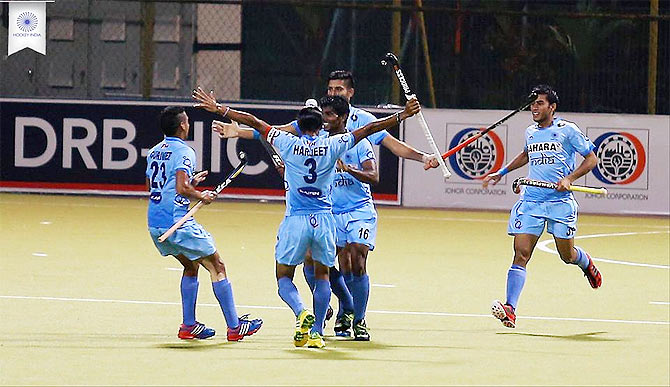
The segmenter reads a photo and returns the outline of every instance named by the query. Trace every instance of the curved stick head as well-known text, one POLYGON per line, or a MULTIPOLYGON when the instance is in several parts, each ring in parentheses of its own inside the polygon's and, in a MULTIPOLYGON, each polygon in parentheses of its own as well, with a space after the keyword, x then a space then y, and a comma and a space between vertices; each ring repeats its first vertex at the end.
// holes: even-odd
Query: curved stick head
POLYGON ((399 63, 398 59, 396 55, 390 52, 385 55, 385 56, 381 61, 382 66, 388 65, 396 67, 399 67, 399 63))
POLYGON ((238 156, 240 160, 242 163, 246 163, 247 161, 247 156, 245 152, 241 151, 238 154, 238 156))
POLYGON ((520 183, 521 178, 520 177, 516 179, 515 179, 512 184, 512 189, 515 194, 520 194, 521 190, 520 183))

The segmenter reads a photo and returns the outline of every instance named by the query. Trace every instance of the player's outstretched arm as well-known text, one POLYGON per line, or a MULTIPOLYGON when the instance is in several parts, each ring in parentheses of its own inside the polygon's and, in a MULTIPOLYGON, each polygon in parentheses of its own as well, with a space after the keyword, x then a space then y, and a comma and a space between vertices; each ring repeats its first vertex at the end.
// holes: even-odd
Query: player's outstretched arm
POLYGON ((420 111, 420 105, 417 99, 409 99, 406 104, 404 110, 393 114, 384 118, 379 119, 369 123, 362 127, 352 132, 356 144, 362 139, 372 134, 391 127, 398 124, 402 121, 414 115, 420 111))
POLYGON ((387 135, 382 141, 381 144, 391 151, 396 157, 423 162, 425 171, 431 168, 436 168, 440 165, 437 160, 437 156, 420 151, 403 141, 397 139, 391 135, 387 135))
POLYGON ((528 163, 528 153, 524 150, 517 155, 512 161, 505 166, 494 173, 492 173, 484 177, 482 184, 483 188, 487 188, 490 181, 494 186, 499 182, 504 175, 511 171, 519 168, 523 166, 528 163))
POLYGON ((194 107, 204 109, 211 112, 221 114, 224 118, 228 118, 239 123, 244 124, 255 129, 261 133, 261 135, 266 135, 270 128, 268 124, 249 113, 232 109, 228 106, 216 102, 216 99, 213 91, 206 93, 199 87, 194 90, 192 96, 197 102, 194 107))

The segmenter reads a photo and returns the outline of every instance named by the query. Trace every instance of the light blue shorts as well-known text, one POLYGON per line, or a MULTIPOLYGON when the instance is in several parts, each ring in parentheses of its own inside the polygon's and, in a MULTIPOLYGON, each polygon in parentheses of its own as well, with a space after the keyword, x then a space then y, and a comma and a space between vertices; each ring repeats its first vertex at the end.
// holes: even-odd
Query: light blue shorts
POLYGON ((194 221, 192 221, 176 230, 168 239, 163 242, 159 242, 158 239, 168 228, 149 227, 149 232, 156 247, 162 256, 182 254, 192 261, 215 253, 216 249, 213 238, 201 225, 194 221))
POLYGON ((547 232, 558 238, 565 239, 570 239, 574 238, 577 228, 577 213, 578 207, 577 202, 573 200, 563 201, 554 201, 540 202, 520 200, 513 207, 511 211, 508 226, 508 234, 512 235, 517 234, 526 234, 541 235, 544 229, 546 223, 547 232))
POLYGON ((337 234, 336 243, 338 247, 343 247, 349 243, 356 243, 368 246, 370 250, 374 250, 377 230, 377 214, 373 206, 371 205, 340 214, 334 214, 337 227, 337 234))
POLYGON ((279 227, 275 249, 275 259, 278 263, 291 266, 302 264, 307 250, 311 249, 312 259, 332 268, 335 264, 336 254, 335 240, 336 230, 335 221, 332 213, 318 213, 320 214, 286 216, 279 227))

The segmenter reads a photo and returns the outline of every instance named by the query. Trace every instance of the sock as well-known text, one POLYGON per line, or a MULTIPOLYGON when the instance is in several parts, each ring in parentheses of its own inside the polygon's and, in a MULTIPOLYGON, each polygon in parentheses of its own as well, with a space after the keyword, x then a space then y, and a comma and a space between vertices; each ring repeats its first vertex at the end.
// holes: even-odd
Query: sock
POLYGON ((226 279, 212 283, 214 293, 219 303, 227 324, 228 328, 234 329, 239 326, 239 319, 234 301, 232 289, 230 282, 226 279))
POLYGON ((516 309, 519 297, 524 285, 526 277, 526 268, 518 265, 512 265, 508 271, 507 282, 507 298, 506 303, 510 305, 516 309))
POLYGON ((313 294, 315 286, 315 281, 314 266, 312 265, 308 265, 304 264, 303 267, 303 273, 306 281, 313 294))
POLYGON ((313 295, 313 304, 315 316, 315 321, 311 331, 323 335, 323 328, 326 314, 330 300, 331 294, 330 282, 327 280, 320 280, 315 280, 315 287, 313 295))
POLYGON ((291 279, 287 277, 281 277, 278 281, 278 293, 280 297, 292 310, 296 317, 305 309, 303 303, 296 287, 291 279))
POLYGON ((574 246, 575 251, 576 250, 577 254, 577 258, 576 262, 573 263, 578 266, 583 270, 585 270, 588 268, 590 261, 589 261, 587 253, 582 249, 580 247, 574 246))
POLYGON ((345 282, 344 277, 341 272, 334 268, 331 268, 329 276, 331 289, 333 294, 335 294, 339 301, 339 308, 337 318, 344 314, 345 311, 353 311, 354 309, 352 296, 345 282))
POLYGON ((183 316, 183 324, 190 326, 196 324, 195 314, 198 289, 199 285, 197 276, 182 276, 181 283, 181 293, 183 316))
POLYGON ((351 291, 353 297, 354 313, 354 321, 358 322, 364 319, 367 307, 370 286, 369 277, 366 273, 361 276, 353 275, 351 282, 348 285, 351 291))

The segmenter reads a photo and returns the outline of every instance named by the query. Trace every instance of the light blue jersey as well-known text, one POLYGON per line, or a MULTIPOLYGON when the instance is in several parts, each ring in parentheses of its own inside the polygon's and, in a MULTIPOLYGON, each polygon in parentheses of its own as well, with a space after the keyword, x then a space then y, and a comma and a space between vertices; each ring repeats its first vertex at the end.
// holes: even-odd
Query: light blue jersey
MULTIPOLYGON (((367 124, 376 120, 377 118, 370 113, 362 109, 349 105, 349 113, 348 118, 346 124, 346 129, 351 132, 357 129, 361 128, 367 124)), ((375 145, 379 145, 385 137, 389 135, 388 131, 383 130, 367 137, 370 142, 375 145)))
POLYGON ((150 197, 148 209, 148 221, 149 231, 156 247, 163 256, 172 255, 176 256, 182 254, 192 261, 215 253, 216 249, 212 236, 199 224, 192 217, 177 230, 164 242, 159 242, 158 238, 188 212, 190 201, 176 192, 176 179, 177 171, 183 170, 189 178, 193 177, 196 158, 194 150, 177 137, 167 137, 150 150, 147 159, 146 175, 149 180, 150 188, 150 197))
POLYGON ((335 173, 335 163, 342 154, 354 146, 355 139, 351 133, 326 137, 305 135, 298 137, 288 132, 281 131, 274 128, 267 134, 268 142, 277 147, 286 167, 285 172, 286 203, 287 207, 286 215, 306 215, 320 213, 330 213, 332 209, 331 191, 335 173))
MULTIPOLYGON (((575 154, 579 153, 583 156, 588 155, 596 146, 584 135, 576 124, 556 117, 549 127, 541 128, 536 124, 528 127, 525 132, 525 147, 529 160, 529 178, 556 183, 575 170, 575 154)), ((572 191, 559 191, 535 187, 525 186, 521 199, 529 201, 554 201, 572 199, 572 191)))
MULTIPOLYGON (((163 141, 151 148, 147 157, 147 163, 146 176, 149 180, 150 188, 150 199, 148 209, 148 227, 168 228, 188 212, 190 201, 176 192, 176 175, 178 170, 183 170, 190 179, 193 175, 196 158, 194 150, 177 137, 166 137, 163 141)), ((194 218, 190 218, 184 226, 190 225, 194 218)))
MULTIPOLYGON (((369 203, 372 203, 372 197, 370 185, 357 179, 349 173, 336 169, 335 179, 334 179, 332 195, 333 205, 333 213, 338 214, 345 213, 364 206, 369 203)), ((375 161, 375 155, 372 148, 372 144, 366 138, 361 141, 350 150, 345 153, 341 158, 344 164, 353 166, 361 171, 363 162, 370 160, 375 161)))

